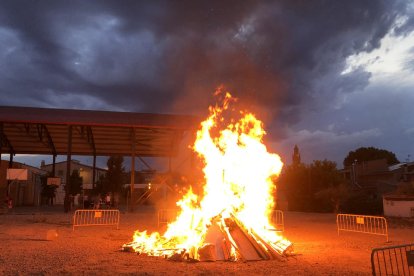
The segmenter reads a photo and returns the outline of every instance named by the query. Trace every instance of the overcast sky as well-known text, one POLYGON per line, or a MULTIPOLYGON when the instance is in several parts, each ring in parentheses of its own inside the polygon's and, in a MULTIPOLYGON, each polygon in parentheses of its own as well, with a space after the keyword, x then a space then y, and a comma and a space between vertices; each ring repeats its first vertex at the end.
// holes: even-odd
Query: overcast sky
POLYGON ((281 1, 112 1, 2 0, 0 6, 0 105, 161 113, 172 113, 206 115, 208 106, 214 101, 212 94, 221 83, 246 107, 263 120, 268 133, 266 142, 272 152, 279 153, 286 163, 290 163, 294 145, 298 144, 304 163, 325 159, 337 162, 339 168, 348 152, 363 146, 373 146, 394 152, 399 160, 414 159, 414 1, 383 1, 361 0, 326 1, 291 0, 281 1))

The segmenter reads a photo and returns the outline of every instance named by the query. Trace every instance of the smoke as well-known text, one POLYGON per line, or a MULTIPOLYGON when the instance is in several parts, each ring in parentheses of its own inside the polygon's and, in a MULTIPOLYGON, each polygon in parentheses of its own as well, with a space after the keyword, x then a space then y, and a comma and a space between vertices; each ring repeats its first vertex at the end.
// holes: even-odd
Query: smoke
MULTIPOLYGON (((92 99, 99 103, 95 108, 147 112, 205 114, 207 106, 214 101, 212 94, 219 85, 223 85, 247 107, 275 129, 298 122, 307 109, 327 108, 341 96, 369 83, 370 75, 365 73, 345 76, 341 75, 346 57, 357 52, 374 50, 396 21, 409 11, 409 2, 403 1, 234 1, 44 1, 1 1, 0 6, 0 32, 5 39, 0 39, 0 67, 1 95, 11 95, 0 102, 6 104, 67 107, 67 101, 57 102, 49 99, 60 97, 69 101, 73 107, 94 109, 92 99), (72 103, 86 94, 88 99, 79 100, 78 106, 72 103), (324 79, 329 86, 320 85, 324 79)), ((403 33, 412 28, 413 20, 408 20, 398 29, 403 33)))

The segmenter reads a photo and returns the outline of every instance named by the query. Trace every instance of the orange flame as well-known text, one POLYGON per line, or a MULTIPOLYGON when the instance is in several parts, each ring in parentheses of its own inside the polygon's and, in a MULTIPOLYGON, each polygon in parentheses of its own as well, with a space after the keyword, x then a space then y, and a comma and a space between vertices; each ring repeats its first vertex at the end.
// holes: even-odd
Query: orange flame
MULTIPOLYGON (((221 220, 234 216, 242 223, 245 228, 254 231, 266 242, 274 243, 285 239, 274 231, 267 231, 273 227, 268 219, 275 205, 273 195, 275 186, 271 178, 279 174, 283 165, 279 156, 268 152, 262 140, 265 133, 262 122, 255 117, 252 113, 238 112, 239 119, 224 117, 229 113, 234 113, 234 110, 229 109, 232 103, 236 101, 229 93, 225 93, 221 106, 210 107, 210 116, 202 122, 193 148, 204 161, 204 173, 205 183, 203 187, 203 194, 200 198, 190 189, 186 195, 177 203, 181 210, 175 221, 169 224, 166 231, 162 236, 158 233, 135 232, 132 243, 127 244, 137 251, 153 255, 171 255, 179 250, 185 250, 190 253, 192 258, 197 258, 197 250, 203 246, 208 229, 211 225, 214 218, 220 217, 221 220)), ((237 258, 234 248, 231 249, 233 257, 237 258)), ((216 95, 223 95, 219 89, 216 95)))

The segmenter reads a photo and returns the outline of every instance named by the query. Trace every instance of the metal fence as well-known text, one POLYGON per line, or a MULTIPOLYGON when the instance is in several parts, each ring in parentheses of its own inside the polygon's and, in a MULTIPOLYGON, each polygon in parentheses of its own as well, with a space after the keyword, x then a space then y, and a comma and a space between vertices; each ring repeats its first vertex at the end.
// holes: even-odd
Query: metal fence
POLYGON ((119 229, 120 214, 119 210, 85 210, 76 210, 73 217, 73 231, 75 227, 84 226, 99 226, 97 225, 105 226, 109 226, 114 225, 119 229))
POLYGON ((403 244, 405 245, 392 246, 380 248, 376 248, 372 250, 371 257, 372 275, 414 275, 414 244, 403 244))
POLYGON ((385 236, 388 243, 388 228, 386 219, 384 217, 376 216, 355 215, 351 214, 337 214, 337 224, 338 236, 341 231, 346 231, 364 233, 385 236))
POLYGON ((271 223, 277 228, 274 230, 283 232, 284 230, 284 218, 283 211, 279 210, 273 210, 271 216, 271 223))
POLYGON ((178 210, 176 209, 160 209, 158 212, 158 227, 159 229, 161 225, 170 223, 176 219, 178 214, 178 210))

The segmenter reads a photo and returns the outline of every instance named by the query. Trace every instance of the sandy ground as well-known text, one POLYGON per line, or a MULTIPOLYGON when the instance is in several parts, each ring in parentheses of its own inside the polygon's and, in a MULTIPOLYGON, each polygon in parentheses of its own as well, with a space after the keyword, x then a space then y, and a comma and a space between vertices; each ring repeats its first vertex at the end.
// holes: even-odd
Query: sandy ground
POLYGON ((130 242, 134 229, 156 231, 157 222, 154 211, 148 207, 143 207, 135 213, 122 213, 119 231, 115 227, 99 226, 78 228, 72 232, 71 219, 73 213, 66 214, 62 213, 63 208, 55 207, 55 210, 25 209, 14 209, 12 214, 0 214, 0 275, 125 275, 323 275, 371 275, 370 255, 373 248, 414 242, 414 224, 398 221, 391 221, 389 226, 390 242, 386 242, 385 237, 365 234, 344 232, 338 237, 334 214, 325 214, 285 212, 285 236, 294 243, 295 255, 278 260, 249 262, 204 262, 194 263, 174 262, 156 257, 141 256, 134 253, 121 252, 120 248, 125 243, 130 242))

